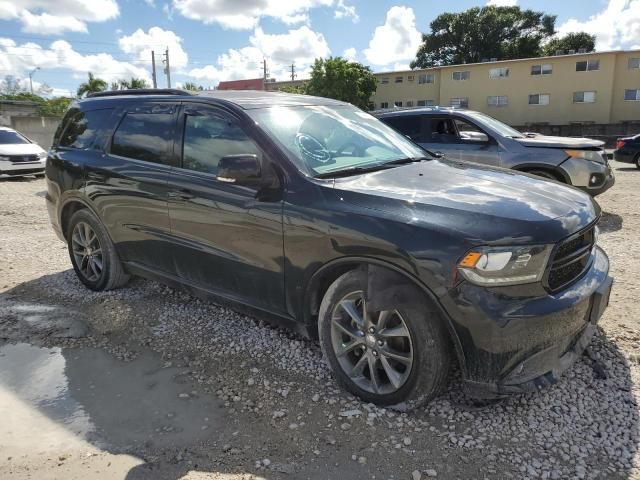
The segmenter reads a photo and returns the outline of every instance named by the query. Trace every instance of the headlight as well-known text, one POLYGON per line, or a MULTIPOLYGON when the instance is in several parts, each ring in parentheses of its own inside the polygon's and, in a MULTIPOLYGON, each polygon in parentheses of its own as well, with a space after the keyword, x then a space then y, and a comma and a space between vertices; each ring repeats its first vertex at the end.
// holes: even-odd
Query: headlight
POLYGON ((604 164, 605 160, 600 151, 586 150, 564 150, 565 154, 566 154, 570 157, 579 158, 604 164))
POLYGON ((507 247, 483 247, 475 248, 466 254, 458 265, 458 270, 463 277, 472 283, 483 286, 499 286, 523 284, 537 282, 541 280, 553 247, 552 245, 541 245, 537 246, 507 247))
POLYGON ((40 152, 39 154, 38 152, 38 157, 40 160, 48 158, 47 157, 47 152, 40 152))
POLYGON ((1 156, 0 154, 0 161, 8 161, 11 159, 7 156, 1 156))

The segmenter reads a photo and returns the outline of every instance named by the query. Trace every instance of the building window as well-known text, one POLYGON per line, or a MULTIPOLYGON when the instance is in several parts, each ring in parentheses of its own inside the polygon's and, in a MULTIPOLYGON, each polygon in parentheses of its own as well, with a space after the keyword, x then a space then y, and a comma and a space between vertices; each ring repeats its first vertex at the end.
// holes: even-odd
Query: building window
POLYGON ((403 77, 401 76, 396 76, 395 79, 395 83, 403 83, 403 77))
POLYGON ((414 106, 414 102, 412 101, 407 101, 406 103, 406 107, 412 107, 414 106))
POLYGON ((409 75, 407 78, 408 81, 413 81, 415 80, 415 76, 413 75, 409 75))
POLYGON ((383 109, 387 109, 388 107, 388 102, 381 102, 380 104, 380 108, 383 109))
POLYGON ((469 100, 468 97, 455 97, 450 99, 450 106, 453 107, 468 108, 469 104, 469 100))
POLYGON ((508 104, 508 100, 507 96, 488 96, 487 99, 487 105, 493 107, 498 107, 507 106, 508 104))
POLYGON ((389 78, 387 77, 382 77, 380 81, 381 84, 389 84, 389 78))
POLYGON ((548 94, 530 94, 529 97, 529 105, 548 105, 550 101, 550 95, 548 94))
POLYGON ((581 92, 574 92, 573 97, 573 102, 576 103, 595 103, 596 93, 595 91, 583 91, 581 92))
POLYGON ((418 83, 421 84, 425 84, 434 83, 434 75, 432 74, 420 74, 418 78, 418 83))
POLYGON ((421 107, 430 106, 434 106, 435 104, 434 100, 418 100, 417 102, 417 106, 421 107))
POLYGON ((640 89, 627 89, 625 90, 624 99, 627 101, 640 101, 640 89))
POLYGON ((469 80, 470 78, 470 71, 454 71, 452 74, 452 79, 457 81, 464 80, 469 80))
POLYGON ((501 78, 507 78, 509 75, 509 68, 493 68, 489 70, 489 77, 494 79, 501 78))
POLYGON ((532 65, 531 68, 531 75, 548 75, 552 74, 553 69, 552 64, 541 64, 537 65, 532 65))
POLYGON ((589 60, 587 61, 580 61, 576 62, 576 71, 580 72, 585 71, 594 71, 599 70, 599 60, 589 60))
POLYGON ((640 69, 640 58, 629 58, 628 61, 628 68, 631 69, 640 69))
POLYGON ((394 104, 395 107, 401 107, 403 106, 403 102, 401 101, 395 101, 394 104))

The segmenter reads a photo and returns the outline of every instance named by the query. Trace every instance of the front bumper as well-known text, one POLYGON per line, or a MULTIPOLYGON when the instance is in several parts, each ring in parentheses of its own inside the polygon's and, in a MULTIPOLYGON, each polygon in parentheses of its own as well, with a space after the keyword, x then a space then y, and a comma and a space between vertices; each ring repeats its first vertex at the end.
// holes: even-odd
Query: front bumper
POLYGON ((578 188, 593 196, 599 195, 610 188, 615 184, 615 178, 611 167, 606 163, 591 161, 579 158, 570 157, 558 166, 563 170, 565 175, 573 186, 578 188))
POLYGON ((46 158, 41 160, 24 162, 15 162, 4 160, 0 160, 0 175, 7 175, 12 176, 27 175, 37 173, 43 173, 46 165, 46 158))
POLYGON ((600 248, 596 246, 591 267, 582 278, 565 290, 552 294, 547 292, 541 287, 516 288, 510 287, 487 289, 464 282, 453 289, 441 299, 453 322, 462 350, 464 360, 462 369, 466 388, 472 396, 479 398, 493 398, 515 393, 537 390, 556 381, 581 355, 596 331, 596 324, 607 305, 613 280, 608 275, 609 264, 607 256, 600 248))

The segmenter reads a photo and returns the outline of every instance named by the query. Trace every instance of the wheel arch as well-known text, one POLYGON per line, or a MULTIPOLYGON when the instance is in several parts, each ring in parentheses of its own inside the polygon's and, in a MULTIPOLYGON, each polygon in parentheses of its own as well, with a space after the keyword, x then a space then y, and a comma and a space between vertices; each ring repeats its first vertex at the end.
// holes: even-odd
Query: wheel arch
POLYGON ((82 209, 88 209, 97 216, 97 215, 93 208, 84 199, 77 197, 68 197, 63 203, 60 209, 59 222, 60 227, 63 237, 67 240, 68 223, 73 215, 73 214, 82 209))
POLYGON ((309 281, 305 290, 304 313, 304 320, 307 331, 312 338, 318 337, 317 326, 319 309, 324 295, 331 284, 342 275, 349 271, 371 266, 375 267, 382 274, 378 281, 384 280, 385 278, 396 279, 400 276, 411 285, 415 287, 421 294, 425 295, 441 316, 444 322, 460 366, 465 371, 465 358, 461 343, 453 325, 451 318, 441 304, 437 297, 430 288, 409 272, 397 266, 382 260, 366 257, 343 257, 329 262, 317 269, 309 281))
POLYGON ((512 169, 520 172, 527 173, 531 171, 540 170, 548 172, 555 176, 558 180, 568 185, 572 185, 571 180, 568 174, 560 168, 556 166, 544 163, 525 163, 527 164, 522 164, 512 167, 512 169))

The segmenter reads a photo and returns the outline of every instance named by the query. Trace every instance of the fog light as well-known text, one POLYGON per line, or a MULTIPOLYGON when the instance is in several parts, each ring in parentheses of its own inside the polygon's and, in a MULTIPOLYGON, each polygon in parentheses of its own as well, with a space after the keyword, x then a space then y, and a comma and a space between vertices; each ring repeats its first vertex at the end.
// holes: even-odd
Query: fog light
POLYGON ((595 185, 597 182, 598 184, 598 176, 596 175, 592 175, 590 180, 590 184, 595 185))

